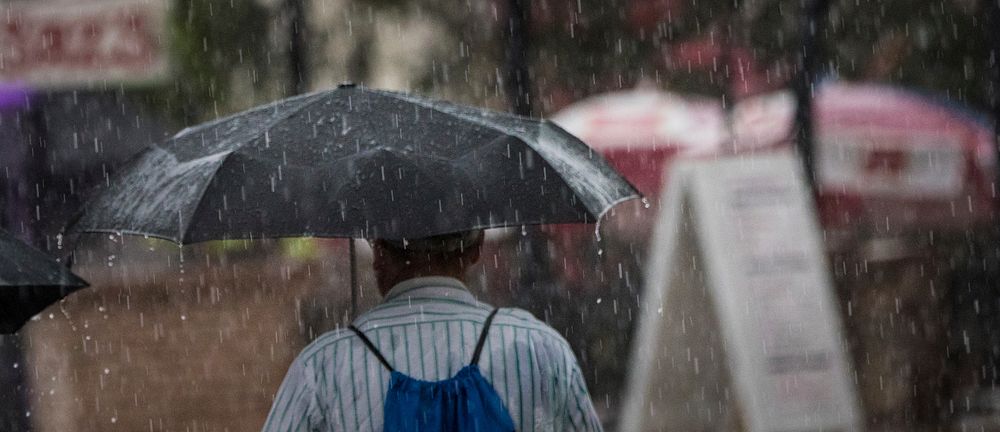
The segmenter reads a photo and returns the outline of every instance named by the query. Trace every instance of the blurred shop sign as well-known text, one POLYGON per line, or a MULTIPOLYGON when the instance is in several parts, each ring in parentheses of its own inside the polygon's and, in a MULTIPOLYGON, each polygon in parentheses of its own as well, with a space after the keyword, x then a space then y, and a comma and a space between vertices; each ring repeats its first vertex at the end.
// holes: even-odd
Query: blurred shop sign
POLYGON ((953 134, 929 132, 915 133, 908 131, 862 131, 841 130, 820 135, 820 142, 817 148, 818 174, 825 189, 855 195, 883 196, 910 199, 953 199, 961 194, 966 176, 966 157, 962 142, 953 134))
POLYGON ((168 7, 164 0, 103 0, 86 2, 49 1, 40 2, 15 1, 0 5, 4 20, 0 25, 0 81, 21 83, 40 88, 68 88, 99 84, 138 84, 158 81, 167 78, 169 67, 165 33, 168 7))
POLYGON ((740 156, 710 160, 680 160, 670 173, 653 239, 635 348, 632 354, 627 399, 621 431, 632 432, 663 430, 741 430, 749 432, 860 430, 860 411, 847 357, 843 348, 840 315, 834 296, 812 198, 796 161, 789 151, 759 156, 740 156))
MULTIPOLYGON (((813 104, 816 124, 816 166, 820 189, 819 205, 821 221, 826 228, 852 230, 862 226, 891 226, 895 229, 944 229, 965 231, 970 226, 992 224, 994 196, 992 182, 996 170, 992 121, 987 115, 957 108, 954 104, 901 88, 884 85, 831 81, 818 86, 813 104)), ((656 88, 640 87, 631 90, 595 95, 565 108, 552 117, 555 122, 597 150, 647 197, 658 197, 665 184, 663 174, 670 171, 673 163, 684 158, 768 153, 794 148, 796 101, 790 90, 749 97, 736 103, 728 117, 720 102, 665 92, 656 88)))

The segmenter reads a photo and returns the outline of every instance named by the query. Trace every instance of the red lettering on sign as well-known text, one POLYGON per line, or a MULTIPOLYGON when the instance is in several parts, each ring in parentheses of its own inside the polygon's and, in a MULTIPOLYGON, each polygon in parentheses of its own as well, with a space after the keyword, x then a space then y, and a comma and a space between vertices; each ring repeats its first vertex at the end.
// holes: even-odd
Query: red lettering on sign
POLYGON ((907 156, 904 151, 897 149, 876 149, 869 152, 866 161, 864 171, 869 174, 878 174, 892 176, 899 176, 906 168, 908 163, 907 156))
POLYGON ((10 18, 0 29, 0 78, 17 79, 42 71, 61 71, 76 72, 99 71, 111 69, 142 72, 159 61, 161 48, 150 23, 153 18, 141 9, 122 7, 117 9, 83 10, 72 13, 60 13, 52 11, 14 11, 9 14, 10 18))

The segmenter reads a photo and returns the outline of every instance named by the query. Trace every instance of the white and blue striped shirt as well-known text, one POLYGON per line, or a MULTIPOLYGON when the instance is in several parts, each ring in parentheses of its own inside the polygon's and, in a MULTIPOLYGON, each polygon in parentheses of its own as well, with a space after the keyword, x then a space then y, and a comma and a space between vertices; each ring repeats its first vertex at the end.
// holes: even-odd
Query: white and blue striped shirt
MULTIPOLYGON (((601 427, 588 394, 580 369, 566 341, 554 330, 522 309, 500 309, 493 322, 479 362, 482 373, 499 394, 519 431, 600 431, 601 427)), ((459 280, 442 277, 425 277, 408 280, 393 287, 382 303, 358 318, 354 323, 373 343, 395 369, 404 374, 419 379, 433 381, 449 378, 469 363, 484 322, 492 307, 477 301, 459 280)), ((291 366, 277 395, 263 430, 267 432, 318 431, 381 431, 383 424, 383 404, 390 374, 356 335, 344 328, 324 334, 304 349, 291 366)))

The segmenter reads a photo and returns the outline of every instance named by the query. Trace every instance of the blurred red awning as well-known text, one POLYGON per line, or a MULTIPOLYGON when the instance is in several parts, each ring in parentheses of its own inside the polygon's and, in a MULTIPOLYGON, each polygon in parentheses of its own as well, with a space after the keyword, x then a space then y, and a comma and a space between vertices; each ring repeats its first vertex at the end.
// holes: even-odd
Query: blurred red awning
MULTIPOLYGON (((858 223, 901 225, 907 227, 962 227, 987 221, 992 212, 990 181, 994 169, 989 121, 983 116, 914 92, 890 86, 831 82, 820 86, 815 99, 817 175, 821 194, 821 216, 826 226, 840 226, 858 223)), ((730 125, 720 103, 710 99, 686 97, 653 89, 639 89, 602 95, 579 102, 558 113, 553 120, 598 150, 646 195, 655 198, 662 186, 660 181, 671 160, 680 157, 709 157, 728 153, 741 154, 792 148, 795 100, 790 91, 775 92, 746 99, 734 106, 730 125)))

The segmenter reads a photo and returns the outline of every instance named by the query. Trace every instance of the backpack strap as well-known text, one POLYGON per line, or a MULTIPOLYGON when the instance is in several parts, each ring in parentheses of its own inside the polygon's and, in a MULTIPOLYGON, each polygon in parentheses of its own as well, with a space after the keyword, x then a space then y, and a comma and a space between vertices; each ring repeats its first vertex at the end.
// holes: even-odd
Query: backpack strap
POLYGON ((499 308, 496 308, 488 315, 474 351, 474 354, 472 359, 470 365, 477 365, 479 361, 480 355, 483 347, 487 339, 487 336, 493 320, 495 316, 499 310, 499 308))
POLYGON ((366 336, 365 334, 352 324, 348 328, 351 330, 359 337, 369 350, 382 364, 390 372, 394 372, 394 369, 388 362, 378 349, 374 345, 366 336))

